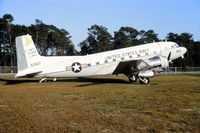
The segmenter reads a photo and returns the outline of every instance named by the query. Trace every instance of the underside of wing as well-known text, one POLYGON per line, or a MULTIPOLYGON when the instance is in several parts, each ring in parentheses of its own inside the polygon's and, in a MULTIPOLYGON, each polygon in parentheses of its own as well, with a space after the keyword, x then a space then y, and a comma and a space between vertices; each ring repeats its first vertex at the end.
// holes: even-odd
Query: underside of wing
POLYGON ((168 64, 168 59, 166 57, 158 56, 154 56, 154 57, 142 59, 127 61, 120 62, 113 73, 114 74, 119 74, 132 75, 136 75, 136 74, 141 76, 142 77, 148 76, 146 77, 154 76, 154 74, 162 71, 164 67, 165 68, 168 67, 169 63, 168 64))
POLYGON ((126 75, 127 74, 134 73, 138 71, 137 68, 137 60, 133 60, 129 61, 126 61, 120 62, 114 71, 113 74, 125 74, 126 75))

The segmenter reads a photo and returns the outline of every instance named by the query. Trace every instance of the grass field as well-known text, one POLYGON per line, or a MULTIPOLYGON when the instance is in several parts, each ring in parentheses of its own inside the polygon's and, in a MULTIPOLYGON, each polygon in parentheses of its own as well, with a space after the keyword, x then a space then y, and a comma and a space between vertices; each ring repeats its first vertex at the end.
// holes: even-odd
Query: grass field
POLYGON ((200 75, 172 75, 170 76, 158 76, 154 78, 150 85, 130 84, 127 83, 127 78, 123 76, 116 77, 114 76, 95 77, 72 79, 65 79, 55 82, 50 82, 39 84, 37 79, 26 79, 18 80, 6 77, 0 79, 0 133, 7 132, 100 132, 107 133, 112 132, 116 133, 121 132, 200 132, 200 75))

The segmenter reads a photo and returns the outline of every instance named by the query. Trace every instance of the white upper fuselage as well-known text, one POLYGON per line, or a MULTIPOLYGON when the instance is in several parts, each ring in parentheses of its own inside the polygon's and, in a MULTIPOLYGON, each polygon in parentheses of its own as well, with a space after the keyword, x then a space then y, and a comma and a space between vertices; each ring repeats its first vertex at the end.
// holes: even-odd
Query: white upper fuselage
POLYGON ((27 70, 33 72, 37 70, 38 71, 42 71, 35 77, 78 77, 85 76, 102 75, 106 75, 113 74, 114 71, 120 62, 139 60, 144 60, 158 55, 161 56, 167 57, 171 51, 171 56, 170 60, 174 60, 175 59, 183 56, 186 51, 187 50, 183 47, 179 47, 176 43, 172 42, 155 42, 157 43, 152 43, 141 45, 126 48, 115 50, 104 52, 89 55, 81 56, 59 56, 45 57, 41 56, 41 60, 39 60, 33 64, 31 70, 27 70))

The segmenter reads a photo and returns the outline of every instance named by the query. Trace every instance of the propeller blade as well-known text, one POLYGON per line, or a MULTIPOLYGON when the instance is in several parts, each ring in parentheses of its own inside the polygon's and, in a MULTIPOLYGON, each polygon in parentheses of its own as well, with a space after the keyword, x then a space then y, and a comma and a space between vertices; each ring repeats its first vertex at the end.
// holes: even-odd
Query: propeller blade
POLYGON ((167 59, 169 60, 167 61, 170 61, 171 53, 172 52, 170 52, 167 59))

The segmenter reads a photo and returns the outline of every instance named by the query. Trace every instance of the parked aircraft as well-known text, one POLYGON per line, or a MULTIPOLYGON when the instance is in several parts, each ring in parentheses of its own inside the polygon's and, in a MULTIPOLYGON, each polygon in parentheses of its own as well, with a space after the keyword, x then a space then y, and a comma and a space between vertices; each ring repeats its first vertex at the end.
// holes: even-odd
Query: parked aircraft
POLYGON ((16 75, 17 78, 24 77, 39 77, 43 78, 39 81, 41 82, 45 80, 49 77, 53 78, 62 77, 80 77, 84 76, 105 75, 114 75, 123 74, 127 76, 130 83, 138 81, 142 84, 149 84, 150 78, 154 77, 157 73, 161 72, 170 65, 169 63, 178 58, 183 56, 186 52, 188 50, 184 47, 177 46, 179 45, 174 42, 155 42, 147 44, 114 50, 87 55, 81 56, 40 56, 38 52, 30 35, 25 35, 16 37, 16 41, 17 63, 18 72, 16 75))

